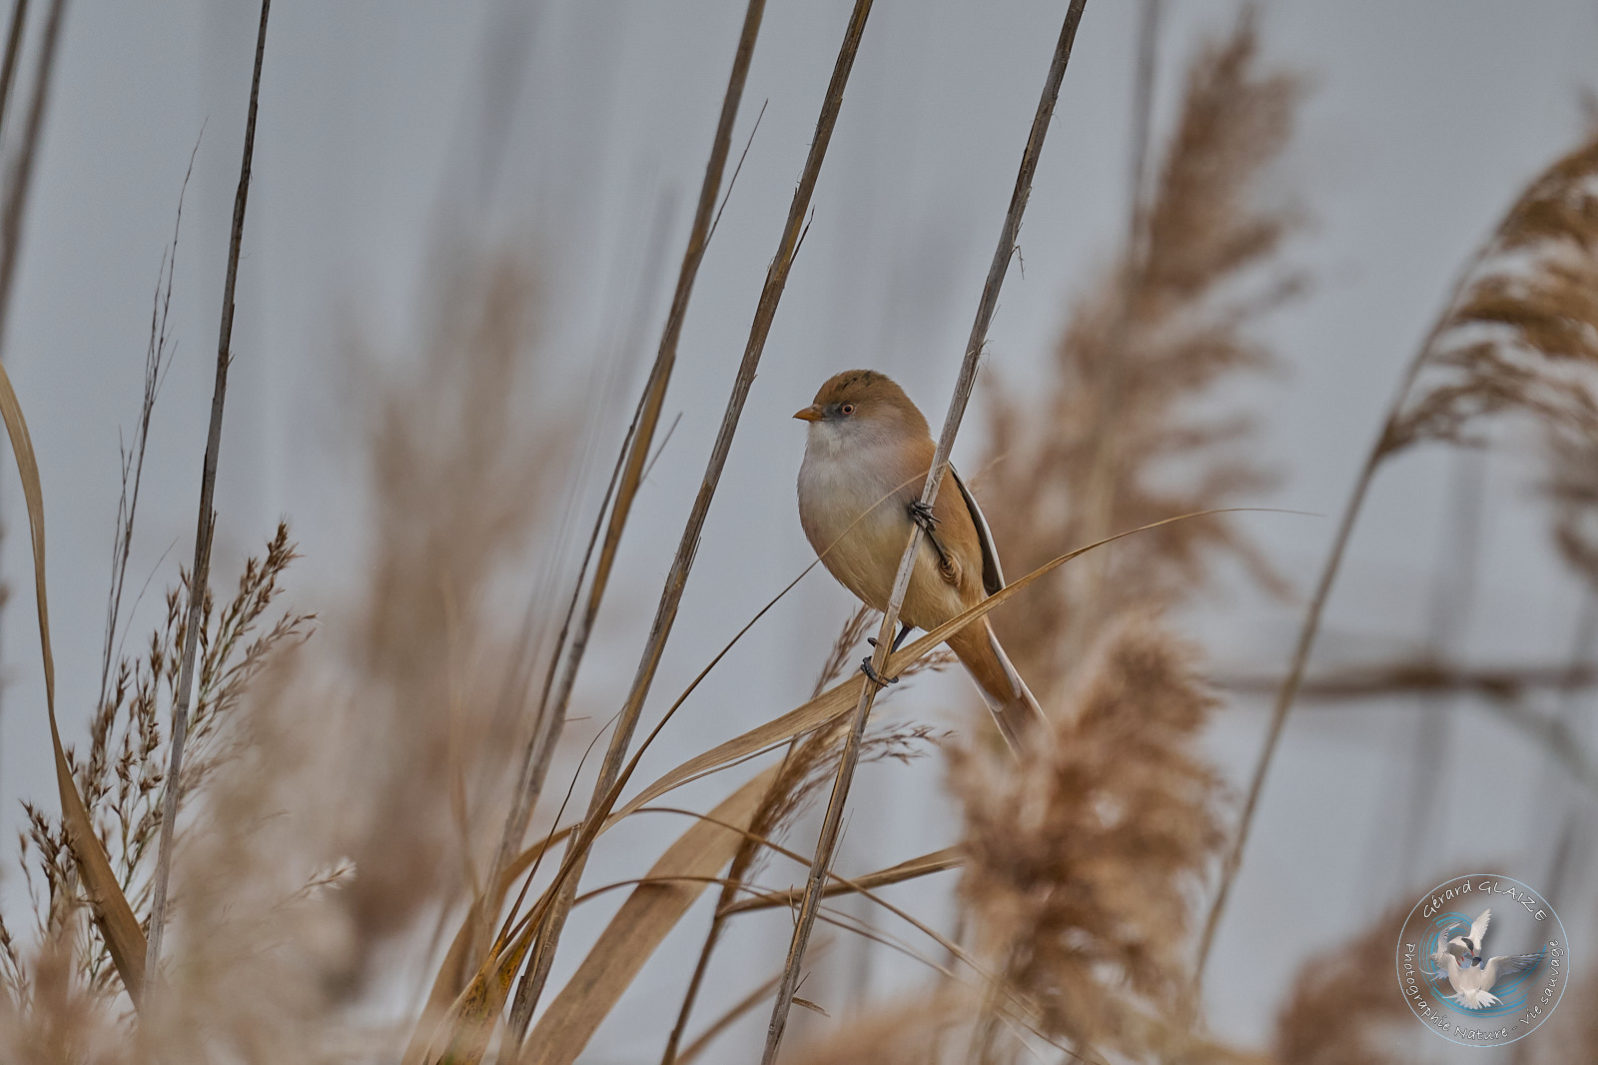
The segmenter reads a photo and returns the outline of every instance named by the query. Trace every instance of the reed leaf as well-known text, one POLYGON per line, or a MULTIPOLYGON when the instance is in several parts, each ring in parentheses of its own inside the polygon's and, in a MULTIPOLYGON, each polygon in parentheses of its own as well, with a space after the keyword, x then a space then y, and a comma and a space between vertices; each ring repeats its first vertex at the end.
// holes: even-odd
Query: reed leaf
POLYGON ((140 1002, 144 984, 146 942, 141 926, 122 890, 101 841, 96 834, 76 784, 61 741, 55 706, 55 673, 49 621, 46 583, 44 509, 38 464, 23 412, 7 372, 0 364, 0 413, 10 438, 26 504, 33 557, 37 616, 46 694, 46 706, 62 813, 76 865, 88 894, 94 921, 104 938, 122 982, 135 1004, 140 1002))

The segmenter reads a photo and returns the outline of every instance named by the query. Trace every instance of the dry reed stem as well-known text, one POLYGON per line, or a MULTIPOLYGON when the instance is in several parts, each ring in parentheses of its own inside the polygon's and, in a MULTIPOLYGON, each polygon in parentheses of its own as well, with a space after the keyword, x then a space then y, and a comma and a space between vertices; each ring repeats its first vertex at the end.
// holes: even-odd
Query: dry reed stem
MULTIPOLYGON (((1291 135, 1300 88, 1294 75, 1264 66, 1254 19, 1244 16, 1226 36, 1203 42, 1188 64, 1179 116, 1158 157, 1144 224, 1142 263, 1128 266, 1136 248, 1123 248, 1082 297, 1072 301, 1066 326, 1054 346, 1045 389, 990 392, 991 434, 980 485, 989 507, 1009 517, 995 531, 1000 556, 1028 568, 1066 543, 1090 542, 1108 504, 1110 529, 1136 526, 1163 515, 1207 508, 1253 495, 1274 483, 1249 414, 1210 402, 1224 383, 1270 372, 1278 362, 1253 331, 1260 319, 1302 288, 1302 277, 1281 254, 1298 218, 1290 208, 1269 203, 1262 185, 1291 135), (1104 409, 1114 404, 1113 447, 1098 438, 1104 409)), ((1068 685, 1094 626, 1129 608, 1176 604, 1204 586, 1217 556, 1232 556, 1269 592, 1282 586, 1259 550, 1237 524, 1219 515, 1132 540, 994 622, 1000 638, 1046 710, 1068 685)))
MULTIPOLYGON (((803 739, 797 737, 791 741, 780 772, 751 824, 751 836, 740 849, 728 872, 729 884, 723 889, 689 980, 675 1022, 662 1055, 662 1065, 672 1065, 727 918, 737 911, 739 882, 745 880, 762 852, 758 837, 774 837, 814 795, 816 790, 834 771, 839 742, 845 733, 836 723, 803 739)), ((858 644, 865 636, 873 611, 862 604, 844 621, 812 689, 813 700, 844 673, 858 644)), ((883 756, 900 757, 894 752, 880 747, 918 734, 897 731, 867 739, 867 746, 883 756)), ((950 652, 936 652, 905 668, 903 676, 922 669, 939 669, 953 658, 950 652)))
POLYGON ((44 511, 38 464, 23 412, 4 366, 0 362, 0 411, 11 443, 25 498, 34 565, 35 601, 45 685, 47 719, 50 727, 54 765, 62 811, 62 839, 68 844, 91 906, 92 916, 105 941, 125 987, 137 1004, 144 978, 145 936, 116 878, 75 783, 71 766, 61 741, 55 706, 55 673, 49 621, 46 581, 44 511))
POLYGON ((0 65, 0 133, 3 133, 20 47, 26 23, 28 0, 15 0, 9 20, 4 58, 0 65))
MULTIPOLYGON (((501 933, 488 959, 450 1007, 446 1018, 435 1026, 432 1014, 424 1015, 405 1060, 424 1060, 430 1041, 470 1048, 486 1046, 487 1030, 505 1001, 503 996, 537 932, 576 865, 575 855, 585 854, 602 831, 680 784, 767 750, 802 733, 843 717, 865 681, 859 673, 814 700, 678 766, 614 812, 610 812, 650 743, 689 693, 684 694, 640 747, 600 804, 599 816, 587 817, 568 834, 572 841, 552 883, 530 910, 501 933)), ((1015 581, 891 655, 888 664, 895 675, 957 631, 983 617, 1065 563, 1107 543, 1179 521, 1205 516, 1201 514, 1168 518, 1065 553, 1015 581)), ((627 949, 591 950, 583 963, 606 994, 619 994, 627 985, 614 981, 614 971, 634 965, 637 940, 623 941, 627 949)), ((648 935, 662 937, 682 914, 682 909, 658 910, 650 915, 648 935)), ((762 772, 726 803, 743 802, 746 788, 755 787, 766 795, 779 766, 762 772)), ((601 997, 590 1000, 575 998, 568 1012, 607 1011, 615 1000, 601 997)), ((803 576, 803 572, 741 630, 740 637, 803 576)), ((957 947, 903 913, 899 913, 963 959, 957 947)), ((701 673, 695 685, 720 661, 720 654, 701 673)), ((556 1022, 547 1011, 540 1024, 556 1022)), ((731 823, 714 814, 703 819, 731 823)))
MULTIPOLYGON (((804 219, 841 107, 843 95, 871 5, 869 0, 857 0, 825 97, 815 133, 775 255, 769 267, 741 363, 707 467, 667 579, 633 684, 617 721, 592 794, 588 817, 597 820, 610 790, 618 778, 680 604, 702 531, 800 241, 804 219)), ((563 882, 559 899, 545 921, 534 963, 517 994, 516 1012, 523 1025, 537 1004, 586 855, 573 849, 574 870, 563 882)))
MULTIPOLYGON (((583 613, 578 620, 567 658, 552 698, 547 697, 540 709, 540 726, 526 751, 495 865, 502 866, 519 849, 565 719, 577 673, 586 649, 631 507, 647 469, 644 461, 650 449, 674 364, 683 323, 714 220, 713 210, 729 153, 732 133, 762 20, 766 0, 749 0, 674 294, 651 371, 618 460, 615 502, 606 521, 604 541, 583 613)), ((606 507, 602 505, 599 521, 605 521, 606 507)), ((556 656, 567 635, 563 629, 556 656)))
POLYGON ((1549 167, 1528 186, 1455 285, 1446 308, 1403 372, 1380 432, 1358 473, 1310 602, 1253 771, 1238 827, 1200 945, 1195 978, 1200 979, 1239 867, 1267 775, 1314 644, 1326 603, 1371 483, 1382 464, 1419 441, 1466 442, 1479 420, 1514 413, 1542 421, 1546 431, 1589 431, 1598 425, 1598 390, 1592 371, 1598 363, 1598 303, 1592 296, 1598 276, 1598 198, 1591 186, 1598 169, 1598 138, 1593 138, 1549 167))
MULTIPOLYGON (((188 625, 170 731, 170 761, 163 804, 163 818, 148 921, 147 971, 156 971, 160 961, 183 757, 199 633, 203 594, 208 585, 215 515, 213 506, 228 370, 232 358, 231 345, 235 292, 253 158, 259 94, 270 5, 270 0, 262 0, 245 128, 240 175, 235 197, 224 285, 212 406, 203 464, 192 576, 192 593, 188 607, 188 625)), ((151 980, 143 993, 150 994, 157 981, 151 980)))
MULTIPOLYGON (((963 855, 958 847, 947 847, 896 864, 881 870, 852 877, 846 882, 840 880, 828 886, 822 896, 828 898, 838 895, 856 893, 862 888, 871 889, 903 882, 958 867, 963 863, 963 855)), ((802 891, 797 888, 731 903, 719 912, 728 915, 772 908, 788 908, 802 900, 802 891)))
POLYGON ((33 89, 14 172, 7 175, 7 189, 0 211, 0 233, 4 234, 0 246, 0 343, 6 334, 12 295, 15 285, 16 265, 22 241, 22 228, 38 153, 38 147, 51 89, 61 25, 67 0, 52 0, 46 19, 34 79, 33 89))
MULTIPOLYGON (((1490 666, 1459 664, 1431 658, 1414 658, 1385 663, 1345 665, 1323 676, 1306 676, 1299 685, 1299 698, 1327 702, 1368 700, 1373 698, 1411 694, 1469 693, 1497 701, 1514 701, 1536 691, 1566 692, 1583 690, 1598 684, 1598 665, 1583 663, 1558 665, 1537 663, 1490 666)), ((1277 692, 1283 679, 1275 675, 1237 675, 1220 675, 1212 679, 1222 689, 1252 694, 1277 692)))
MULTIPOLYGON (((1073 0, 1067 10, 1023 154, 995 253, 986 279, 956 385, 921 495, 923 505, 930 506, 935 500, 971 392, 990 323, 1011 260, 1040 154, 1086 0, 1073 0)), ((877 685, 863 685, 821 830, 767 1034, 762 1065, 774 1065, 798 983, 806 947, 839 838, 849 790, 877 685)), ((877 639, 872 665, 880 677, 886 667, 900 610, 908 588, 922 531, 913 522, 877 639)))

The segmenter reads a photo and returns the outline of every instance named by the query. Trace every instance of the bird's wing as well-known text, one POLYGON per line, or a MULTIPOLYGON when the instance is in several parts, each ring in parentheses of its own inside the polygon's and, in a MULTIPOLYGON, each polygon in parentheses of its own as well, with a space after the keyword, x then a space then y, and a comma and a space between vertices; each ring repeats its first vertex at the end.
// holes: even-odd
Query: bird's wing
POLYGON ((1470 927, 1470 938, 1474 943, 1478 953, 1482 952, 1484 937, 1491 920, 1492 912, 1490 908, 1482 910, 1470 927))
POLYGON ((1536 954, 1499 956, 1489 959, 1484 970, 1484 987, 1491 989, 1499 980, 1512 975, 1533 970, 1540 965, 1545 955, 1540 952, 1536 954))
POLYGON ((1005 583, 991 531, 974 496, 951 464, 948 468, 951 477, 957 486, 969 511, 978 536, 982 558, 982 581, 985 592, 991 595, 1003 588, 1005 583))

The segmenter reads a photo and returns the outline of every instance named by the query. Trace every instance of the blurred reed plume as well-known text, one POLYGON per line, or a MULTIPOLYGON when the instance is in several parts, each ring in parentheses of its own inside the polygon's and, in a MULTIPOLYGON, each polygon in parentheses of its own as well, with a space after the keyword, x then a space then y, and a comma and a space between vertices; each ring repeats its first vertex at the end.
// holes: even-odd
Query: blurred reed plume
POLYGON ((993 752, 953 751, 953 786, 965 805, 961 898, 970 911, 984 955, 1000 968, 1002 981, 1035 1011, 1041 1031, 1078 1047, 1092 1046, 1141 1062, 1197 1051, 1181 1020, 1191 1016, 1189 965, 1194 900, 1223 837, 1219 819, 1220 779, 1192 746, 1218 702, 1195 671, 1195 653, 1152 616, 1131 614, 1103 633, 1052 721, 1048 740, 1025 752, 1018 768, 993 752))
POLYGON ((1413 387, 1386 429, 1380 448, 1384 456, 1425 439, 1463 443, 1479 441, 1477 420, 1497 414, 1514 413, 1532 417, 1547 433, 1591 441, 1598 426, 1598 254, 1598 136, 1553 164, 1528 186, 1469 269, 1460 290, 1423 349, 1413 387))
POLYGON ((1403 996, 1396 994, 1390 978, 1396 930, 1402 928, 1412 902, 1405 901, 1380 915, 1364 934, 1351 942, 1304 945, 1311 951, 1277 1013, 1271 1045, 1272 1061, 1281 1065, 1393 1065, 1408 1058, 1392 1053, 1395 1043, 1413 1033, 1414 1022, 1403 996))
MULTIPOLYGON (((122 656, 104 699, 90 721, 88 754, 80 757, 69 747, 69 761, 92 822, 105 847, 122 890, 138 912, 148 912, 154 841, 161 825, 166 745, 165 709, 173 699, 191 589, 187 572, 180 571, 180 584, 166 595, 164 623, 153 632, 142 654, 122 656)), ((309 635, 312 616, 287 609, 270 618, 283 589, 282 576, 296 555, 286 524, 280 524, 262 556, 247 560, 233 596, 218 607, 207 588, 202 606, 199 660, 187 759, 179 789, 183 796, 207 798, 215 779, 226 777, 250 740, 241 710, 245 695, 276 655, 309 635)), ((30 1003, 39 993, 40 978, 58 982, 50 992, 59 1001, 106 1008, 115 1002, 123 988, 102 939, 89 933, 87 914, 91 903, 78 880, 67 833, 59 817, 25 801, 29 827, 21 842, 21 864, 38 920, 36 952, 31 962, 21 954, 9 930, 0 929, 5 955, 4 980, 15 1002, 30 1003)))
MULTIPOLYGON (((1275 472, 1251 446, 1255 419, 1238 409, 1218 414, 1209 398, 1226 381, 1273 371, 1280 363, 1251 333, 1258 320, 1302 289, 1302 278, 1282 263, 1282 247, 1297 218, 1291 208, 1270 206, 1263 187, 1270 165, 1287 145, 1301 88, 1296 77, 1263 64, 1254 16, 1247 10, 1229 36, 1203 45, 1189 67, 1179 118, 1166 145, 1144 221, 1143 248, 1124 247, 1075 305, 1035 401, 995 387, 988 410, 992 435, 978 482, 989 511, 1007 516, 994 530, 1001 556, 1023 573, 1068 546, 1156 520, 1254 498, 1274 483, 1275 472), (1099 463, 1113 489, 1105 515, 1091 513, 1099 463)), ((1129 607, 1173 604, 1196 589, 1222 555, 1240 559, 1263 585, 1275 591, 1280 583, 1232 515, 1213 515, 1175 523, 1116 544, 1096 563, 1110 570, 1088 604, 1082 581, 1058 581, 993 619, 994 627, 1046 709, 1062 689, 1090 635, 1072 620, 1090 609, 1096 623, 1129 607)))
POLYGON ((464 889, 472 864, 487 865, 488 825, 502 800, 499 790, 530 706, 526 679, 515 667, 526 632, 506 631, 504 596, 494 596, 499 581, 560 518, 543 500, 560 498, 569 458, 567 426, 535 331, 539 304, 537 272, 516 254, 453 249, 420 316, 418 349, 394 371, 382 373, 371 356, 357 354, 368 434, 367 457, 371 505, 369 571, 356 600, 331 628, 351 732, 348 790, 339 851, 353 858, 361 874, 345 894, 366 943, 400 930, 440 895, 464 889), (384 828, 404 823, 403 836, 384 828))

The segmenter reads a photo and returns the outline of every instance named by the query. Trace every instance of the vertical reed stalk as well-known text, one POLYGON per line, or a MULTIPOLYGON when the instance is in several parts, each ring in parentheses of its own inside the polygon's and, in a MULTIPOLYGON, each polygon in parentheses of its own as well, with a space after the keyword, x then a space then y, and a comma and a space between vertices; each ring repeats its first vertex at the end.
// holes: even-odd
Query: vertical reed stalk
POLYGON ((1392 399, 1382 429, 1366 457, 1343 510, 1331 546, 1304 617, 1286 676, 1277 694, 1264 743, 1253 770, 1235 836, 1224 860, 1217 892, 1206 919, 1195 967, 1195 1001, 1201 989, 1203 976, 1214 938, 1240 866, 1266 777, 1314 645, 1322 616, 1353 530, 1377 470, 1389 453, 1389 431, 1400 413, 1417 376, 1441 330, 1440 322, 1411 360, 1392 399))
MULTIPOLYGON (((7 176, 7 188, 0 214, 0 227, 3 231, 3 240, 0 244, 0 338, 4 337, 9 322, 9 309, 14 288, 16 263, 22 242, 22 226, 38 153, 38 144, 49 99, 61 26, 67 0, 53 0, 47 15, 29 108, 14 172, 7 176)), ((21 28, 14 24, 11 32, 20 34, 21 28)))
MULTIPOLYGON (((1024 151, 995 254, 986 279, 952 399, 920 498, 929 506, 934 502, 971 392, 998 296, 1015 250, 1020 225, 1031 190, 1031 184, 1086 0, 1072 0, 1065 17, 1024 151)), ((827 807, 767 1033, 762 1065, 773 1065, 781 1045, 805 953, 836 850, 848 794, 877 686, 863 684, 827 807)), ((880 675, 885 668, 920 543, 921 528, 913 522, 879 632, 871 664, 880 675)))
POLYGON ((4 59, 0 66, 0 132, 3 132, 5 117, 14 80, 17 60, 26 23, 28 0, 15 0, 9 21, 4 59))
MULTIPOLYGON (((605 527, 603 544, 583 612, 578 619, 556 684, 556 661, 552 658, 534 734, 524 756, 490 884, 497 883, 498 874, 519 850, 567 715, 572 691, 605 593, 616 552, 641 481, 674 364, 683 322, 712 226, 716 202, 730 149, 731 137, 762 20, 766 0, 749 0, 674 294, 653 366, 623 447, 623 454, 612 483, 616 493, 605 527)), ((567 631, 564 627, 555 654, 557 659, 566 643, 567 631)))
MULTIPOLYGON (((620 713, 590 801, 588 818, 601 817, 619 775, 676 616, 706 519, 803 232, 805 217, 841 107, 843 94, 862 36, 872 0, 857 0, 835 64, 816 129, 775 256, 770 264, 745 350, 703 480, 666 581, 632 687, 620 713)), ((585 862, 585 854, 576 852, 577 835, 567 853, 570 867, 545 918, 532 964, 518 988, 512 1015, 512 1033, 520 1023, 522 1032, 538 1001, 585 862)))
POLYGON ((252 165, 260 84, 271 0, 262 0, 245 130, 240 176, 235 197, 223 295, 212 405, 203 465, 194 559, 190 580, 186 630, 178 683, 175 693, 170 734, 171 754, 162 799, 162 814, 157 863, 153 873, 146 962, 146 998, 153 994, 160 957, 188 717, 194 682, 196 651, 209 575, 215 515, 213 505, 231 346, 235 291, 252 165))

